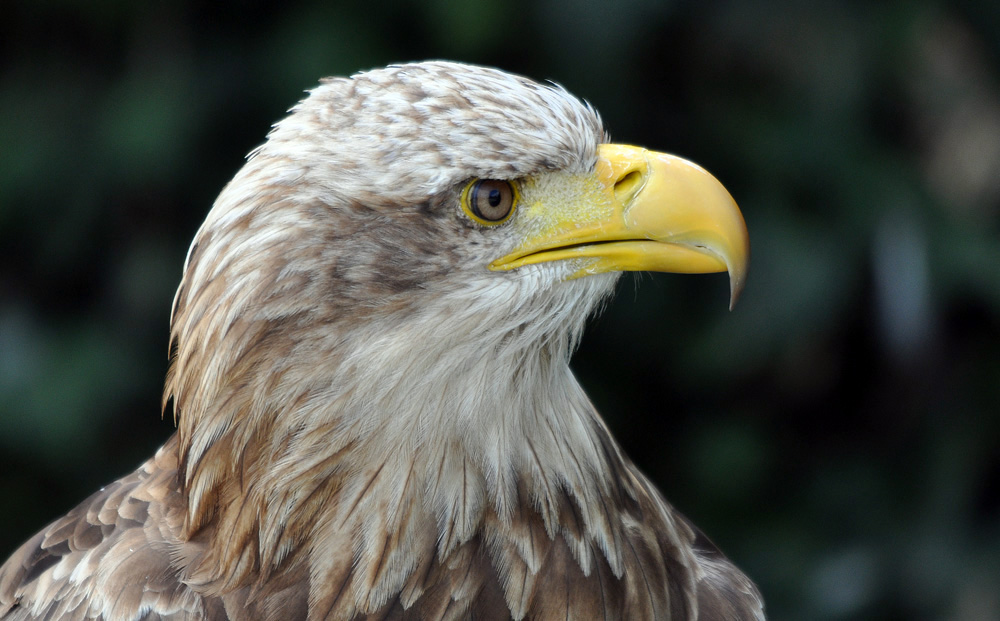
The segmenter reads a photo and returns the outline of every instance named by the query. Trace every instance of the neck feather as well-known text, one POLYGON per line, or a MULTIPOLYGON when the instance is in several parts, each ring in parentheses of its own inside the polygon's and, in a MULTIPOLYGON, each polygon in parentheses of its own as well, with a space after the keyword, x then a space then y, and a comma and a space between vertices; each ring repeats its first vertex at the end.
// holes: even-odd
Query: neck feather
MULTIPOLYGON (((589 278, 571 282, 560 295, 518 307, 518 292, 509 289, 487 293, 474 287, 441 300, 358 323, 320 321, 296 308, 249 323, 243 314, 224 329, 194 330, 198 334, 223 334, 205 347, 203 338, 186 342, 176 330, 178 351, 167 389, 180 420, 181 473, 188 497, 187 537, 210 528, 214 543, 189 573, 221 588, 243 583, 257 567, 265 576, 320 529, 340 531, 327 540, 352 541, 355 547, 347 561, 363 568, 366 562, 381 564, 386 541, 379 533, 394 533, 407 543, 395 546, 394 572, 371 572, 370 592, 390 593, 429 550, 442 559, 476 536, 488 522, 501 530, 513 528, 526 504, 538 514, 550 539, 562 531, 569 514, 579 525, 566 536, 577 560, 586 571, 595 561, 595 550, 602 551, 613 572, 620 573, 622 563, 615 523, 601 499, 619 497, 624 459, 568 367, 568 359, 592 305, 611 287, 612 279, 589 278), (481 300, 494 297, 496 317, 519 317, 505 325, 489 324, 482 307, 460 298, 481 300)), ((229 315, 205 312, 203 321, 229 315)), ((529 568, 541 560, 527 558, 529 568)))

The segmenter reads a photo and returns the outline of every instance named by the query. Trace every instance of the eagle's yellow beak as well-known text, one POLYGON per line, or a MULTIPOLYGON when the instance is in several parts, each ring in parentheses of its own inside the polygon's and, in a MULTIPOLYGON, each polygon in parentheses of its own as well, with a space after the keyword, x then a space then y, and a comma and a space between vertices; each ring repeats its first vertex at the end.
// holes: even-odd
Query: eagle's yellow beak
POLYGON ((614 271, 656 271, 682 273, 704 273, 729 271, 732 307, 744 285, 749 260, 749 238, 743 218, 735 202, 720 182, 702 168, 684 159, 631 146, 607 144, 599 147, 599 157, 595 172, 597 187, 586 192, 590 206, 560 207, 554 217, 550 210, 547 225, 535 228, 514 252, 490 263, 491 270, 507 270, 530 264, 567 259, 585 259, 575 277, 614 271), (603 208, 593 209, 592 203, 600 203, 603 208))

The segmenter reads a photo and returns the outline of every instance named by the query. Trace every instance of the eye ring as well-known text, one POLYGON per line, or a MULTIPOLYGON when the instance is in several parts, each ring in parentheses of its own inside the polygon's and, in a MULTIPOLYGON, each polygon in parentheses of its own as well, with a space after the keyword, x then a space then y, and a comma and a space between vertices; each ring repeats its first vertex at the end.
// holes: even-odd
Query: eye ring
POLYGON ((461 200, 462 207, 468 216, 478 223, 485 226, 496 226, 505 222, 512 216, 518 201, 518 193, 515 184, 509 181, 489 179, 474 179, 467 184, 462 193, 461 200))

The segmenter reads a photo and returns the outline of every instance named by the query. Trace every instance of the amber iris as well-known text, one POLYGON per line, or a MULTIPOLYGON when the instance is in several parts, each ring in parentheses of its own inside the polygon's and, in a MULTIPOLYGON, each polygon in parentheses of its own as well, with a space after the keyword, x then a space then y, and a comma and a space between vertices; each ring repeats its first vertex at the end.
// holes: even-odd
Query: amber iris
POLYGON ((513 212, 516 201, 516 192, 511 182, 499 180, 481 179, 470 183, 463 195, 463 208, 475 220, 481 224, 490 225, 500 224, 508 219, 513 212))

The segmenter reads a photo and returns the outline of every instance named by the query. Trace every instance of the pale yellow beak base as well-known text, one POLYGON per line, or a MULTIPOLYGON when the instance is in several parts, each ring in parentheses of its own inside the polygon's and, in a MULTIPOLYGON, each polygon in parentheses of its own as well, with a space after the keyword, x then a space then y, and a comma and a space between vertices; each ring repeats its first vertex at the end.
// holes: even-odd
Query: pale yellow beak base
POLYGON ((589 259, 574 277, 613 271, 656 271, 682 273, 705 273, 729 271, 731 291, 731 309, 745 283, 749 256, 749 238, 743 217, 735 202, 719 181, 699 166, 681 158, 627 145, 606 144, 599 147, 596 175, 605 198, 612 203, 611 215, 592 221, 579 221, 570 214, 558 229, 524 241, 517 251, 491 263, 490 269, 507 270, 530 264, 567 259, 589 259))

